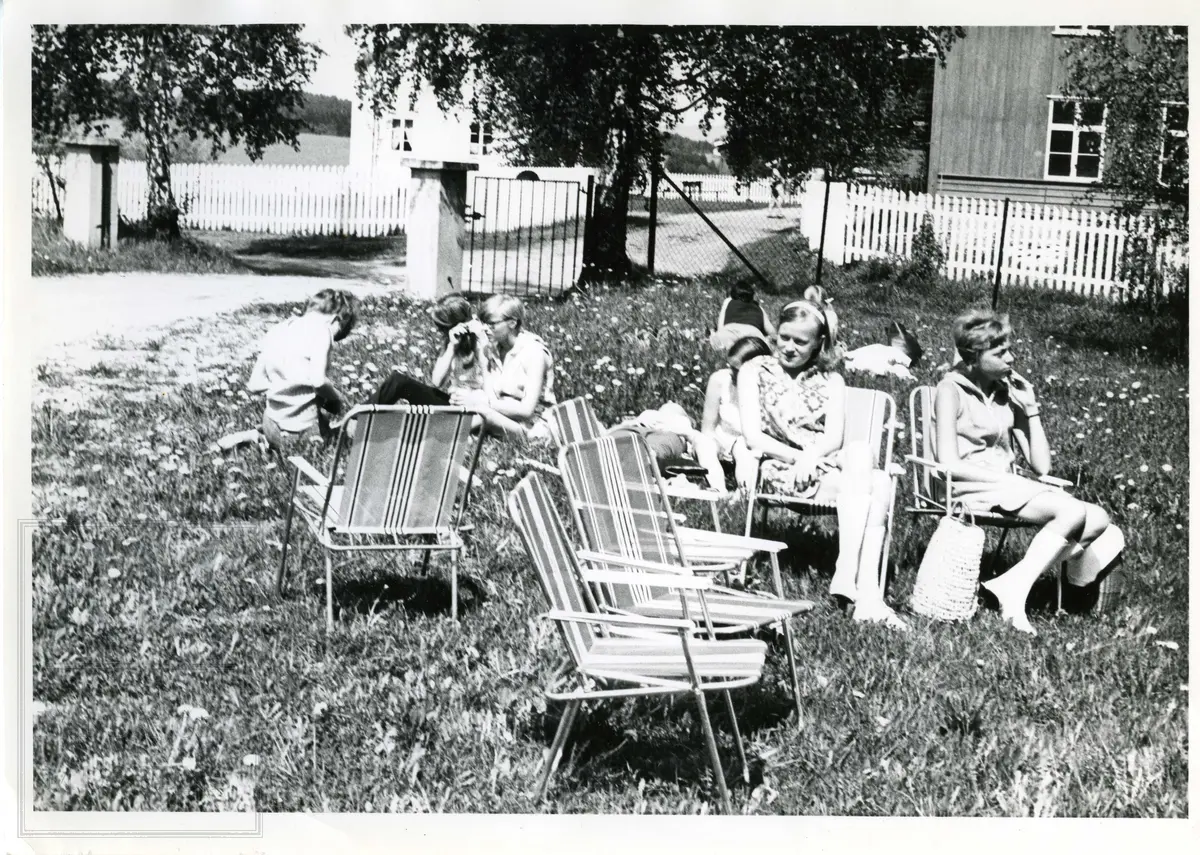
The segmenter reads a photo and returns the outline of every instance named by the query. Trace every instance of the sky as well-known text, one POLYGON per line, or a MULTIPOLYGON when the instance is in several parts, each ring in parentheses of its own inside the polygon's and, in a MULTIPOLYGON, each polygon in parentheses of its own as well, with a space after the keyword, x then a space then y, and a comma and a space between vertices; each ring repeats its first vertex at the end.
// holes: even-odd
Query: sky
MULTIPOLYGON (((326 52, 321 58, 306 90, 318 94, 330 95, 352 100, 355 83, 353 69, 355 54, 353 43, 343 30, 344 24, 337 22, 306 23, 303 38, 317 44, 326 52)), ((675 133, 694 139, 705 139, 698 126, 700 115, 698 111, 693 114, 685 116, 682 122, 674 129, 675 133)), ((724 127, 718 116, 714 121, 713 131, 708 135, 707 140, 719 140, 724 127)))

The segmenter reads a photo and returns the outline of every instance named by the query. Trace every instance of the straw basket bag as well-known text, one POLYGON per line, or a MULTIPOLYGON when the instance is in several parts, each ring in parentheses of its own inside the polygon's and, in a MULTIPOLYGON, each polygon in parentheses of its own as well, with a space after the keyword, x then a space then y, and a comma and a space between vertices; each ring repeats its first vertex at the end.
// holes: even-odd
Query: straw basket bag
POLYGON ((968 620, 977 610, 977 588, 985 536, 983 529, 976 525, 969 509, 961 503, 953 503, 945 516, 941 518, 921 562, 909 606, 914 612, 942 621, 968 620))

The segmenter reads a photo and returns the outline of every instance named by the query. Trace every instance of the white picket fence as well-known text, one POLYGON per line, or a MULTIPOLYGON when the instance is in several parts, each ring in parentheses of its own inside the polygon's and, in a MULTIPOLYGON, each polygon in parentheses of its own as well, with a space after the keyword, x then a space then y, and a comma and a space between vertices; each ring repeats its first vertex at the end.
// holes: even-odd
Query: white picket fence
MULTIPOLYGON (((748 183, 739 183, 737 179, 730 175, 672 173, 669 177, 696 202, 731 202, 769 204, 772 198, 770 181, 761 179, 748 183)), ((800 205, 804 196, 804 186, 799 186, 792 193, 785 184, 781 186, 780 204, 784 206, 800 205)), ((665 181, 659 184, 659 198, 677 198, 678 194, 665 181)))
MULTIPOLYGON (((921 194, 902 194, 894 190, 836 185, 830 204, 830 226, 843 240, 827 246, 831 260, 843 263, 860 259, 887 257, 908 258, 925 214, 929 212, 937 239, 946 255, 946 274, 953 279, 995 275, 999 259, 1004 200, 921 194)), ((1144 218, 1135 219, 1100 210, 1016 202, 1010 202, 1004 237, 1001 284, 1035 285, 1090 295, 1119 296, 1125 287, 1124 265, 1131 238, 1146 232, 1150 223, 1144 218)), ((1157 248, 1160 268, 1177 267, 1187 263, 1187 249, 1167 242, 1157 248)))
MULTIPOLYGON (((186 212, 181 225, 191 229, 223 229, 280 234, 338 234, 373 236, 404 232, 407 217, 409 176, 408 168, 364 172, 341 166, 178 164, 171 166, 173 192, 186 212)), ((574 218, 577 210, 578 185, 560 179, 585 180, 588 170, 543 168, 537 174, 553 180, 522 182, 495 180, 515 171, 510 167, 497 175, 469 173, 466 206, 474 209, 479 188, 478 211, 486 215, 487 231, 543 227, 574 218)), ((116 187, 119 215, 135 222, 146 215, 147 179, 144 161, 122 161, 118 166, 116 187)), ((35 168, 32 191, 33 211, 48 214, 54 211, 49 180, 35 168)))

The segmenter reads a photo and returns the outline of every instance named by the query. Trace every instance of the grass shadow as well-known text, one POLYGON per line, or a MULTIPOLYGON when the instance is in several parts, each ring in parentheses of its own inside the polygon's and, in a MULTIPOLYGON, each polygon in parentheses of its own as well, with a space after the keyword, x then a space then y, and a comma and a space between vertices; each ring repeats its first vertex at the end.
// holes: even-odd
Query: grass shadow
MULTIPOLYGON (((364 615, 399 606, 410 612, 429 616, 448 615, 451 609, 451 584, 449 579, 434 575, 418 576, 389 574, 368 579, 353 579, 334 584, 334 600, 335 612, 348 611, 364 615)), ((478 609, 487 601, 487 594, 477 582, 460 572, 458 579, 460 617, 478 609)))

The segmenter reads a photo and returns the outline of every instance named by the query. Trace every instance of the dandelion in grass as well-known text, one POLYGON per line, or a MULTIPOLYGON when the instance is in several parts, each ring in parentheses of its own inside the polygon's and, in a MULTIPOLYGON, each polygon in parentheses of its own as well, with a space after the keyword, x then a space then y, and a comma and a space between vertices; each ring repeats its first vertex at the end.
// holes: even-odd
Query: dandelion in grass
POLYGON ((1139 472, 1145 473, 1149 471, 1149 466, 1146 464, 1142 464, 1139 468, 1139 472))
POLYGON ((1169 464, 1163 464, 1161 468, 1164 473, 1169 473, 1173 471, 1172 465, 1168 463, 1169 464))

